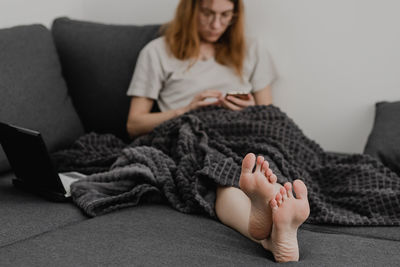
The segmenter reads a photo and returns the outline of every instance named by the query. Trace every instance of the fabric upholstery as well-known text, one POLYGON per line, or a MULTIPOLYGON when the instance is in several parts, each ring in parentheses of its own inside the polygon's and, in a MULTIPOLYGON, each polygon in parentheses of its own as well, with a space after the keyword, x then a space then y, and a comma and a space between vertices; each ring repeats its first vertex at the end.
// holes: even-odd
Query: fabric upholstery
POLYGON ((375 113, 375 118, 372 130, 368 138, 364 153, 369 154, 377 158, 390 168, 395 172, 400 175, 400 101, 395 102, 380 102, 376 104, 375 113))
MULTIPOLYGON (((11 173, 0 175, 0 248, 41 234, 47 232, 87 219, 72 203, 57 203, 44 200, 43 198, 16 188, 12 184, 12 180, 15 176, 11 173)), ((0 259, 0 266, 2 262, 0 259)))
MULTIPOLYGON (((0 249, 1 266, 21 266, 29 264, 31 266, 212 266, 281 266, 274 262, 272 254, 266 251, 259 245, 219 222, 204 217, 184 214, 176 211, 167 206, 155 205, 143 205, 109 214, 58 229, 0 249)), ((298 235, 300 251, 300 260, 295 266, 395 266, 400 261, 400 242, 390 240, 346 235, 338 233, 322 233, 308 230, 300 229, 298 235)))
MULTIPOLYGON (((73 141, 83 133, 82 125, 72 105, 65 82, 61 74, 61 69, 51 33, 48 29, 40 25, 26 25, 0 30, 0 121, 36 130, 41 132, 50 151, 58 150, 73 141)), ((8 162, 0 146, 0 172, 9 169, 8 162)))
POLYGON ((126 94, 132 77, 138 54, 145 44, 159 35, 159 25, 134 26, 110 25, 73 20, 66 18, 59 18, 54 21, 52 30, 64 73, 73 102, 86 130, 104 133, 112 133, 122 138, 126 138, 126 120, 129 109, 130 99, 126 94))

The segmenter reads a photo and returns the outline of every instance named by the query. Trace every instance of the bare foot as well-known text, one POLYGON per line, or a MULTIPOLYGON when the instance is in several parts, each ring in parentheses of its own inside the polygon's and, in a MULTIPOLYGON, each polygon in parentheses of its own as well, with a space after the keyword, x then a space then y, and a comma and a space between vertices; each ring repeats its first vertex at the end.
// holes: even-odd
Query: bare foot
POLYGON ((297 228, 308 218, 310 211, 307 196, 307 189, 304 183, 300 180, 295 180, 293 183, 294 191, 296 194, 296 198, 293 196, 291 183, 286 183, 274 199, 270 200, 270 206, 272 210, 272 216, 273 226, 270 238, 262 241, 262 245, 273 253, 275 260, 279 262, 298 261, 299 257, 299 253, 297 237, 297 228))
POLYGON ((248 231, 251 237, 257 240, 261 240, 267 238, 271 232, 272 224, 272 212, 269 203, 276 195, 279 191, 280 185, 276 183, 277 179, 276 175, 271 170, 267 161, 261 156, 256 157, 254 154, 250 153, 245 156, 242 162, 242 167, 239 185, 243 192, 250 198, 251 204, 251 209, 249 218, 248 231), (253 173, 253 168, 256 163, 256 168, 253 173))

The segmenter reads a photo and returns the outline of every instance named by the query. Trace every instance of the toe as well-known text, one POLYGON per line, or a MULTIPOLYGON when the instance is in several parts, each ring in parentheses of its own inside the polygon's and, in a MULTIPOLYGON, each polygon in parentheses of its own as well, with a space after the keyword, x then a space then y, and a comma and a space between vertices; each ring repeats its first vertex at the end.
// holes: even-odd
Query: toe
POLYGON ((277 182, 277 176, 274 174, 273 174, 269 176, 269 181, 273 184, 277 182))
POLYGON ((282 204, 282 195, 279 193, 277 193, 275 199, 277 203, 278 207, 282 204))
POLYGON ((273 211, 277 209, 278 207, 277 201, 274 199, 272 199, 269 203, 271 208, 273 211))
POLYGON ((264 158, 262 156, 258 156, 257 159, 256 172, 260 171, 261 169, 261 167, 264 161, 264 158))
POLYGON ((268 161, 264 160, 262 167, 262 169, 266 172, 267 172, 269 168, 269 164, 268 161))
POLYGON ((269 165, 267 161, 264 161, 261 168, 262 173, 267 177, 268 177, 267 173, 269 169, 269 165))
POLYGON ((244 158, 242 162, 242 173, 252 173, 252 171, 254 167, 256 159, 255 155, 252 153, 248 153, 244 158))
POLYGON ((287 193, 285 188, 283 187, 280 188, 280 193, 282 196, 283 201, 287 199, 287 193))
POLYGON ((288 198, 289 198, 293 197, 292 188, 292 184, 289 182, 288 182, 284 184, 284 186, 286 190, 288 198))
POLYGON ((296 195, 296 198, 301 199, 307 199, 307 188, 303 181, 302 181, 298 179, 293 182, 294 193, 295 191, 296 195))

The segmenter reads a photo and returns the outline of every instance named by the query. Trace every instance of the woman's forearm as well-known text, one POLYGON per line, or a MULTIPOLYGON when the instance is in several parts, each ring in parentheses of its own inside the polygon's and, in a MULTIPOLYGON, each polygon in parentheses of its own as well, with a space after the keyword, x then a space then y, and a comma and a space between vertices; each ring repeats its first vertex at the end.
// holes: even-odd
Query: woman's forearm
POLYGON ((145 134, 151 131, 157 126, 163 122, 183 114, 186 112, 202 107, 211 105, 215 105, 219 103, 219 100, 212 102, 205 100, 208 98, 215 98, 219 99, 221 96, 221 92, 217 90, 206 90, 196 95, 188 105, 178 109, 155 113, 151 113, 151 109, 153 105, 154 100, 146 97, 133 97, 131 101, 131 105, 128 117, 127 124, 127 132, 131 137, 135 137, 140 135, 145 134))
POLYGON ((163 112, 150 113, 136 114, 128 118, 127 125, 127 129, 128 133, 131 137, 135 137, 144 134, 148 133, 154 129, 158 125, 168 120, 176 117, 186 112, 185 108, 180 108, 182 109, 171 110, 163 112))

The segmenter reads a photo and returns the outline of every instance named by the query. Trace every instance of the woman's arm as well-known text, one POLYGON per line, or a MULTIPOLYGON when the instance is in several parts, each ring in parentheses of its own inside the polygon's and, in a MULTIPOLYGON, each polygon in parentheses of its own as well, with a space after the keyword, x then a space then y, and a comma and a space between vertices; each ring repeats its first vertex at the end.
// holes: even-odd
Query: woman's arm
POLYGON ((211 105, 216 105, 220 103, 219 100, 212 102, 205 100, 208 98, 212 98, 219 99, 221 96, 221 92, 214 90, 207 90, 200 93, 194 97, 190 104, 184 107, 178 109, 161 112, 152 113, 150 112, 154 102, 154 100, 144 97, 132 97, 127 123, 127 131, 130 137, 135 137, 140 135, 145 134, 151 131, 157 126, 163 122, 183 114, 191 110, 201 107, 211 105))
POLYGON ((164 121, 171 119, 184 113, 184 109, 171 110, 164 112, 150 113, 154 100, 144 97, 132 97, 131 101, 130 108, 128 115, 127 126, 127 131, 130 137, 135 137, 149 132, 164 121))
POLYGON ((272 104, 272 98, 271 87, 272 86, 268 85, 263 89, 258 91, 253 94, 254 96, 255 101, 256 105, 268 105, 272 104))

